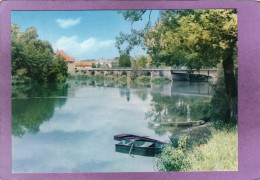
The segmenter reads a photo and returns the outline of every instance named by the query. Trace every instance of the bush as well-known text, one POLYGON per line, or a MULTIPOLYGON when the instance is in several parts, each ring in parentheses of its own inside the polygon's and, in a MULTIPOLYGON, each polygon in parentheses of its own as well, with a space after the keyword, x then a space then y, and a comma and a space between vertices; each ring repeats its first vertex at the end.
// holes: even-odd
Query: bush
POLYGON ((194 149, 191 153, 189 153, 187 157, 192 164, 189 169, 189 171, 237 171, 238 169, 238 135, 237 126, 233 126, 232 128, 225 128, 221 130, 215 130, 211 139, 205 144, 195 148, 194 149))
POLYGON ((97 74, 95 77, 95 79, 104 79, 104 75, 102 74, 97 74))
POLYGON ((165 77, 160 76, 158 77, 154 77, 152 80, 153 83, 158 84, 163 83, 167 83, 171 81, 169 79, 165 77))
POLYGON ((31 78, 24 76, 19 76, 15 75, 17 76, 12 76, 12 85, 24 84, 28 84, 32 83, 32 82, 31 78))
POLYGON ((104 76, 105 80, 114 80, 115 79, 114 76, 110 75, 106 75, 108 76, 104 76))
POLYGON ((121 82, 126 82, 127 80, 127 76, 125 75, 121 75, 123 76, 120 76, 118 80, 121 82))
POLYGON ((136 80, 137 76, 138 77, 137 73, 133 72, 130 73, 130 78, 132 81, 136 80))
POLYGON ((187 136, 182 136, 178 142, 178 147, 176 148, 169 144, 167 145, 166 146, 161 154, 161 155, 156 158, 156 165, 158 170, 161 171, 185 171, 190 167, 190 163, 186 157, 186 152, 187 140, 190 138, 187 136))
POLYGON ((149 76, 141 76, 137 78, 137 82, 144 84, 149 83, 150 83, 151 79, 149 76))
POLYGON ((182 137, 178 142, 177 148, 172 147, 175 144, 168 144, 164 149, 162 153, 156 159, 156 166, 159 171, 234 171, 238 170, 238 130, 237 125, 233 126, 228 125, 218 124, 218 127, 212 131, 212 135, 210 139, 205 143, 195 146, 197 143, 191 142, 197 140, 192 140, 186 136, 182 137))

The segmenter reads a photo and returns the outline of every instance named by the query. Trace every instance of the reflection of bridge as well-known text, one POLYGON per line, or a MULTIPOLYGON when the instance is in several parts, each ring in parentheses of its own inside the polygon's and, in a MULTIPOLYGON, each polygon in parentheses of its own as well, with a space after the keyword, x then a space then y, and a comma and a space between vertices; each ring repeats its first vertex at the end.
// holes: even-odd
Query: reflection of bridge
POLYGON ((119 76, 124 75, 129 76, 131 72, 139 73, 137 74, 140 75, 151 76, 151 78, 158 76, 163 76, 168 78, 171 80, 190 80, 191 75, 199 75, 203 76, 207 78, 213 78, 213 81, 215 81, 218 69, 202 69, 198 71, 197 70, 177 69, 160 69, 156 68, 142 69, 132 69, 128 68, 124 69, 125 68, 112 69, 106 68, 108 69, 95 68, 93 69, 84 69, 79 73, 96 75, 99 74, 103 74, 104 76, 108 75, 112 75, 119 76))
POLYGON ((161 95, 168 96, 176 95, 179 96, 194 96, 209 97, 213 96, 211 94, 211 89, 210 85, 206 82, 176 82, 172 83, 172 82, 163 86, 154 84, 152 84, 151 88, 152 92, 160 92, 161 95))

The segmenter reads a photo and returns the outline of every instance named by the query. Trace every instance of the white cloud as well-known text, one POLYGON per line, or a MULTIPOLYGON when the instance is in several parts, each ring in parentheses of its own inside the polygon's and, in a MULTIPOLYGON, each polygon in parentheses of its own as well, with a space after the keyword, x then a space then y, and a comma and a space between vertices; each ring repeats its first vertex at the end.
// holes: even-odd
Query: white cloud
POLYGON ((92 37, 88 39, 81 41, 78 40, 80 39, 76 36, 71 36, 73 37, 63 37, 58 40, 54 45, 54 48, 57 49, 61 49, 68 53, 70 56, 75 57, 80 59, 85 58, 87 58, 95 52, 101 49, 102 48, 108 47, 113 45, 114 46, 115 41, 113 40, 108 40, 100 41, 92 37))
POLYGON ((73 26, 77 24, 79 24, 81 19, 80 18, 74 19, 59 19, 61 18, 57 19, 56 21, 59 25, 61 28, 67 28, 73 26))

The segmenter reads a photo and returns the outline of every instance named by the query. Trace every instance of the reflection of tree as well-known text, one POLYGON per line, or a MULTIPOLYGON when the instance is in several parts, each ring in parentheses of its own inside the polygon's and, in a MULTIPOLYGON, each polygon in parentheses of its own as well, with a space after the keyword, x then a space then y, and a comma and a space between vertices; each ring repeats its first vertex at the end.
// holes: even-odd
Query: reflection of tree
POLYGON ((148 89, 143 89, 135 91, 134 90, 134 94, 138 96, 141 100, 145 101, 148 97, 148 89))
POLYGON ((183 96, 173 95, 175 96, 164 96, 151 93, 152 97, 151 108, 145 115, 145 117, 148 122, 148 127, 152 129, 153 129, 160 134, 162 134, 161 130, 162 131, 167 131, 167 128, 163 127, 158 127, 154 126, 154 124, 158 124, 164 122, 176 122, 192 120, 198 120, 207 114, 207 111, 209 98, 205 97, 183 96))
POLYGON ((126 97, 128 102, 130 101, 130 95, 131 93, 129 88, 119 88, 120 93, 119 91, 121 97, 126 97))
POLYGON ((35 134, 39 131, 39 127, 44 121, 48 121, 53 115, 56 107, 61 107, 66 103, 66 98, 58 97, 56 96, 67 96, 68 90, 67 85, 63 84, 56 85, 52 84, 53 85, 43 86, 39 85, 33 86, 29 89, 27 88, 18 88, 14 87, 12 90, 12 97, 13 95, 12 104, 12 134, 15 136, 23 136, 26 132, 35 134))

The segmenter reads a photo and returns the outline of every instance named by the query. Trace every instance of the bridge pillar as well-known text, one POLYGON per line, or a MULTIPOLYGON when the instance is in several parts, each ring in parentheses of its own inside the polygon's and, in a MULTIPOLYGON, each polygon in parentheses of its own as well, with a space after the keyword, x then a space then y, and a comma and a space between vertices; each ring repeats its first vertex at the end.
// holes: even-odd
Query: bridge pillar
POLYGON ((113 75, 117 77, 118 77, 118 71, 113 71, 113 75))
POLYGON ((91 74, 90 70, 86 70, 86 74, 88 75, 92 75, 91 74))
POLYGON ((98 71, 94 71, 94 75, 97 76, 95 75, 102 74, 98 71))
POLYGON ((154 78, 154 71, 150 71, 151 79, 154 78))
POLYGON ((163 72, 163 76, 167 78, 172 81, 172 75, 170 70, 164 70, 163 72))
POLYGON ((130 80, 131 78, 131 71, 127 71, 127 80, 130 80))

